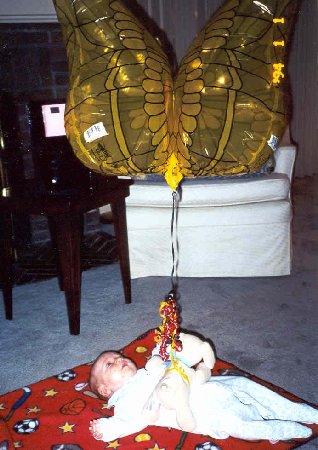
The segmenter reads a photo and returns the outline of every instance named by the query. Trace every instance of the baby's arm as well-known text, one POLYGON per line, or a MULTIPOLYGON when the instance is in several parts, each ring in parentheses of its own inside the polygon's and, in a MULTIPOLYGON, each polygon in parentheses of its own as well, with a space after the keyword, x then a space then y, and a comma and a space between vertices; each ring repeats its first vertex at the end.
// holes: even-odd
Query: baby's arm
POLYGON ((106 442, 110 442, 117 439, 140 431, 149 425, 150 415, 143 409, 148 397, 156 384, 157 378, 160 379, 160 373, 153 379, 144 368, 137 371, 136 378, 130 382, 124 390, 118 393, 115 398, 110 399, 109 405, 114 406, 114 416, 107 418, 102 418, 91 421, 90 426, 90 432, 95 439, 106 442))
MULTIPOLYGON (((155 386, 153 391, 152 391, 143 408, 143 413, 147 418, 148 424, 153 424, 159 419, 160 402, 156 393, 155 386)), ((148 372, 153 376, 157 377, 159 383, 160 378, 163 377, 166 369, 166 367, 160 355, 153 355, 147 362, 145 367, 148 372)))
POLYGON ((138 432, 145 428, 148 424, 144 417, 135 418, 135 419, 128 421, 118 418, 114 416, 114 417, 96 419, 91 421, 89 429, 93 437, 97 440, 101 440, 105 442, 110 442, 122 437, 138 432))

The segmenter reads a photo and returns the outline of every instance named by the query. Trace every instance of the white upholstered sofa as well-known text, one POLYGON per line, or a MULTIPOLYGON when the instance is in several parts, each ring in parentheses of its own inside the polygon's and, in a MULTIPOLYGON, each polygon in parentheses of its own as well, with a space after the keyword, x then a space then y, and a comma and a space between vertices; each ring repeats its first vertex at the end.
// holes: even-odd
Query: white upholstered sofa
MULTIPOLYGON (((181 277, 233 277, 278 276, 291 274, 291 230, 292 208, 290 197, 291 181, 296 151, 295 145, 286 144, 275 150, 275 170, 270 174, 259 174, 253 177, 231 177, 226 179, 200 178, 194 180, 186 179, 182 183, 177 220, 177 234, 179 247, 177 275, 181 277)), ((172 189, 164 182, 138 180, 130 187, 130 195, 126 200, 126 205, 131 274, 133 278, 151 276, 170 276, 172 267, 171 237, 172 189)))

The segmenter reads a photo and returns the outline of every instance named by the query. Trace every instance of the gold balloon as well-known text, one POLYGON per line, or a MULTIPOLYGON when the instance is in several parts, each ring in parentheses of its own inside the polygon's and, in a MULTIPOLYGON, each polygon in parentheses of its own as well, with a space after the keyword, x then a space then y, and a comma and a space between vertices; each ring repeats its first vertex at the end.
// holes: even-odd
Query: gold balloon
POLYGON ((170 186, 175 189, 182 177, 241 174, 258 170, 271 156, 286 126, 285 98, 287 73, 286 56, 297 4, 295 0, 264 0, 259 2, 248 0, 229 0, 211 18, 202 31, 195 39, 181 62, 177 76, 173 79, 167 56, 157 41, 119 0, 53 0, 62 29, 68 55, 70 83, 65 114, 66 133, 76 155, 87 166, 97 172, 118 175, 136 175, 144 173, 164 174, 170 186))

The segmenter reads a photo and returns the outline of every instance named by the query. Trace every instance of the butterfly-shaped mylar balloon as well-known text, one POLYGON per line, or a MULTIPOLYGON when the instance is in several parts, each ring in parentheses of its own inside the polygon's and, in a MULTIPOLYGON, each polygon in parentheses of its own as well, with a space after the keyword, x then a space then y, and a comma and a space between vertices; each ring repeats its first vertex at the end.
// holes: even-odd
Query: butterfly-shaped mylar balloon
POLYGON ((287 71, 286 56, 297 0, 228 0, 211 18, 202 31, 195 39, 181 62, 177 76, 173 79, 167 56, 158 42, 120 0, 53 0, 62 29, 68 56, 70 84, 65 114, 66 134, 77 157, 87 166, 97 172, 118 175, 135 175, 145 173, 164 174, 170 186, 175 189, 182 177, 238 174, 256 171, 269 159, 286 126, 285 100, 287 71))

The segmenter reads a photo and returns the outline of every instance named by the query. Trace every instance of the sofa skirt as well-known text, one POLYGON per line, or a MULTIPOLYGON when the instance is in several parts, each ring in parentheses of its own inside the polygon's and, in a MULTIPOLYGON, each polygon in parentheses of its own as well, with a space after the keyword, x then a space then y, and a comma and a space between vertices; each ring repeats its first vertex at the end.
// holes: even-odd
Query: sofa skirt
MULTIPOLYGON (((177 213, 177 225, 175 231, 178 244, 175 248, 178 263, 177 272, 178 277, 245 277, 290 275, 291 266, 291 224, 292 212, 290 201, 286 200, 270 201, 237 205, 217 206, 179 207, 177 213)), ((170 276, 172 268, 171 231, 172 204, 164 207, 139 205, 134 201, 132 192, 131 204, 126 204, 130 265, 132 278, 151 276, 170 276)))

